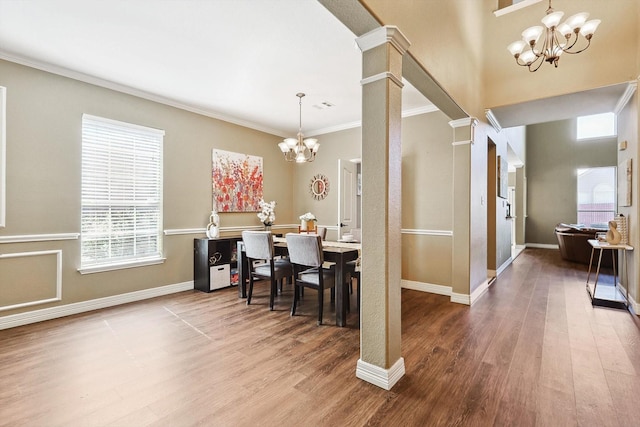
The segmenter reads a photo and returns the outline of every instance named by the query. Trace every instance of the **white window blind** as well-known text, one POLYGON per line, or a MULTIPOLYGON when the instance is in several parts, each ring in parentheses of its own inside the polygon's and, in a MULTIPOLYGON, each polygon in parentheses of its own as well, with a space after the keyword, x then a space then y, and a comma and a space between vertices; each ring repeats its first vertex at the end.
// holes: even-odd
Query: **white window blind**
POLYGON ((82 122, 82 200, 81 225, 81 269, 115 266, 162 259, 162 151, 164 131, 88 115, 84 114, 82 122))

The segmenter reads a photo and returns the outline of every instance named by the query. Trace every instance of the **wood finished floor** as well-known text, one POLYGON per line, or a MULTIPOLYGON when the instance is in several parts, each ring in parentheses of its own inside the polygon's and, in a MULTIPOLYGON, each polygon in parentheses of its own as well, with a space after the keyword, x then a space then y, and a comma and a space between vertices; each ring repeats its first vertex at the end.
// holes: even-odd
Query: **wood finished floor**
POLYGON ((266 287, 256 287, 254 305, 247 307, 233 288, 212 293, 187 292, 0 332, 0 426, 354 426, 369 425, 392 426, 640 426, 640 323, 635 315, 619 310, 591 307, 585 290, 586 268, 561 261, 557 250, 526 249, 498 279, 485 296, 471 308, 449 302, 447 297, 407 290, 402 291, 403 330, 402 343, 407 375, 390 391, 385 391, 354 377, 359 351, 359 334, 356 313, 349 314, 347 329, 333 326, 334 316, 327 304, 326 325, 316 328, 313 290, 308 290, 297 317, 287 315, 292 292, 286 289, 277 302, 275 312, 268 312, 266 287))

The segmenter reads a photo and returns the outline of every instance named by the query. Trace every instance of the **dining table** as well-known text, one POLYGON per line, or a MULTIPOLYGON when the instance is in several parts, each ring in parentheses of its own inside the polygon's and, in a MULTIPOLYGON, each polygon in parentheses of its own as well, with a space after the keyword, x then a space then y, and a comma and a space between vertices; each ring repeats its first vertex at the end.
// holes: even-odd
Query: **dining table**
MULTIPOLYGON (((361 245, 359 242, 351 242, 323 241, 323 253, 324 261, 335 264, 335 279, 337 284, 342 284, 342 286, 336 286, 336 325, 340 327, 346 326, 347 309, 349 304, 349 293, 347 279, 347 263, 358 259, 360 255, 361 245)), ((242 241, 238 241, 237 245, 239 282, 238 291, 240 298, 246 298, 246 289, 248 281, 248 264, 244 249, 244 245, 242 241)), ((286 238, 273 236, 275 254, 282 256, 288 256, 286 238)))

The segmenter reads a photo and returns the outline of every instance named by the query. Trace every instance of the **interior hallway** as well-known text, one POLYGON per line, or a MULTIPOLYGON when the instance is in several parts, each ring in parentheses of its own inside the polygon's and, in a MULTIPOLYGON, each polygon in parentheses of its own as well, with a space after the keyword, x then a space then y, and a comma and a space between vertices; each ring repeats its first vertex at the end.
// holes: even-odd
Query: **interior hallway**
POLYGON ((208 294, 192 291, 0 332, 0 426, 124 426, 257 425, 358 426, 362 425, 405 426, 575 425, 624 426, 640 421, 640 407, 633 396, 640 396, 640 323, 634 315, 621 310, 592 308, 585 292, 586 267, 563 262, 556 250, 526 249, 503 273, 485 295, 471 308, 449 302, 447 297, 403 289, 403 351, 407 375, 389 392, 355 378, 355 366, 360 353, 356 313, 349 314, 347 329, 334 327, 330 304, 326 308, 326 326, 315 327, 314 291, 308 290, 298 316, 289 318, 290 290, 286 289, 272 313, 267 310, 268 293, 263 285, 256 287, 255 305, 246 306, 233 288, 208 294))

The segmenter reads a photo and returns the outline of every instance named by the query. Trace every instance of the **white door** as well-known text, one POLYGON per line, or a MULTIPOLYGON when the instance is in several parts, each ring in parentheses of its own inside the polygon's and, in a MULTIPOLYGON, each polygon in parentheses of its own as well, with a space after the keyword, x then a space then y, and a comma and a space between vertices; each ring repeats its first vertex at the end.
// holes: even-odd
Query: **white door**
POLYGON ((339 169, 338 198, 338 217, 339 221, 338 226, 338 239, 341 239, 343 233, 347 233, 353 228, 357 228, 357 207, 356 203, 357 169, 357 165, 349 160, 339 159, 338 162, 339 169))

